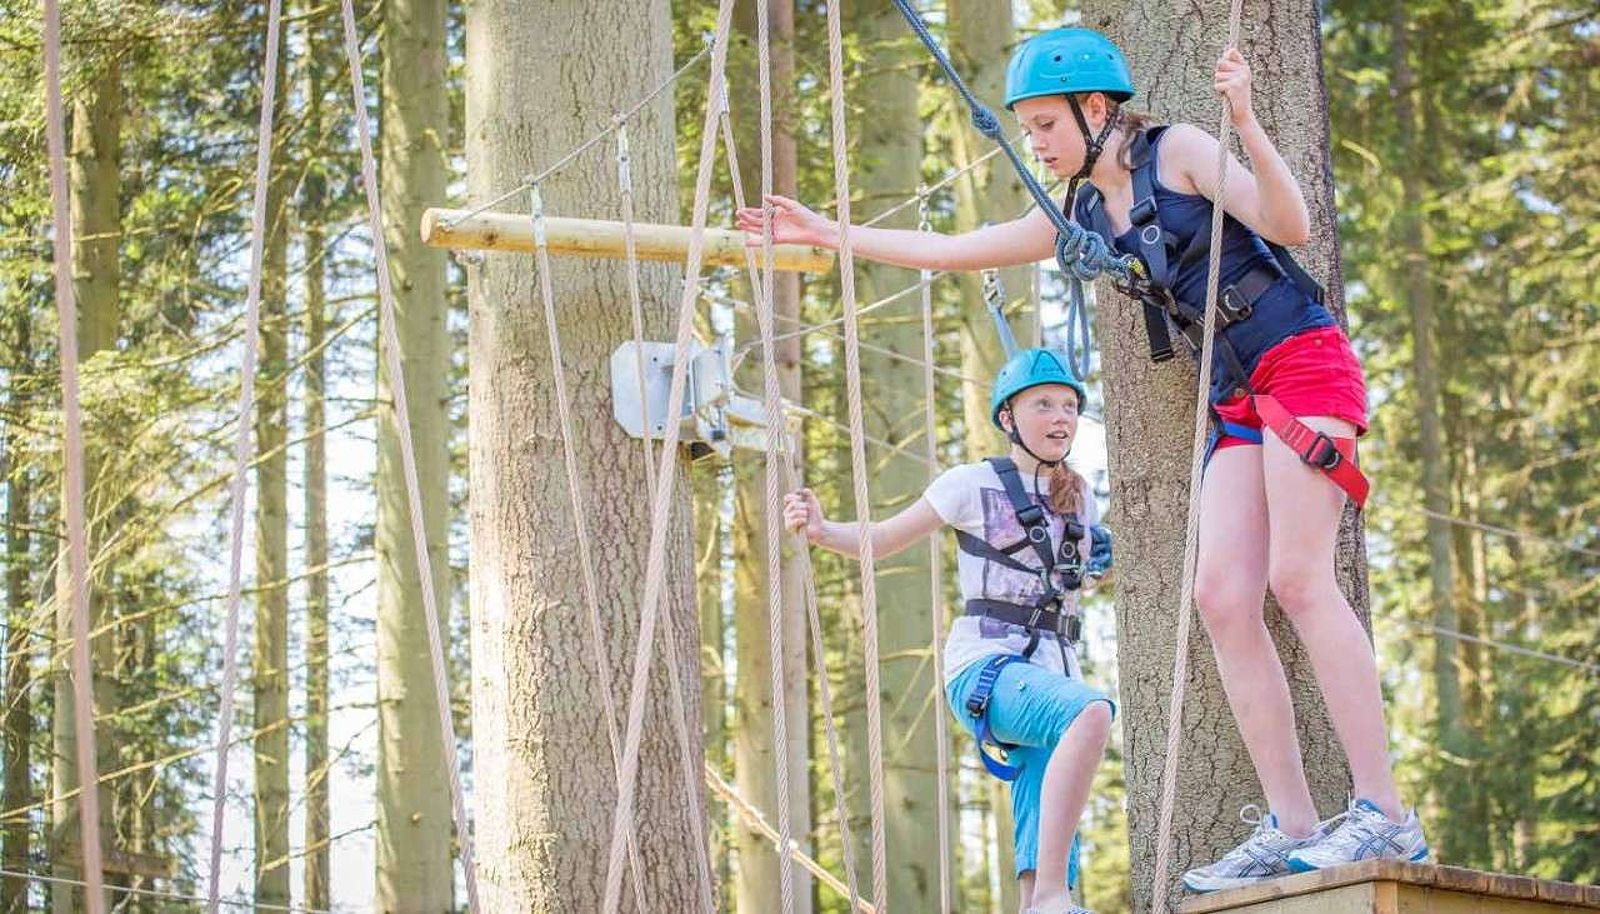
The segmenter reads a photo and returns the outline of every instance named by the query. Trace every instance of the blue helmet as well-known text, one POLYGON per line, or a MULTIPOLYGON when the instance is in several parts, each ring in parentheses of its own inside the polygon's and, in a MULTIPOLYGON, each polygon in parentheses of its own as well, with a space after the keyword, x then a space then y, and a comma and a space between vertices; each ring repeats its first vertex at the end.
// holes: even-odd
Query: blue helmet
POLYGON ((1030 388, 1047 384, 1062 384, 1075 390, 1080 404, 1086 400, 1086 388, 1070 369, 1060 354, 1045 348, 1033 348, 1019 351, 1009 359, 996 376, 991 399, 991 417, 994 424, 1004 430, 999 419, 1000 412, 1014 395, 1030 388))
POLYGON ((1035 36, 1018 47, 1012 56, 1007 69, 1004 105, 1008 110, 1023 99, 1055 95, 1066 95, 1100 91, 1116 102, 1127 101, 1136 93, 1126 60, 1118 46, 1100 32, 1085 28, 1059 28, 1035 36))

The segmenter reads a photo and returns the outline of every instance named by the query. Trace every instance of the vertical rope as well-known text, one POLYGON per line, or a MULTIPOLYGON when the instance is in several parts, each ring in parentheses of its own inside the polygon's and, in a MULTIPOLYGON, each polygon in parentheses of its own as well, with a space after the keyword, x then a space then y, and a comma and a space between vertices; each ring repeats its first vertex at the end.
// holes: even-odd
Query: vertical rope
MULTIPOLYGON (((794 910, 794 880, 791 850, 790 782, 783 640, 784 605, 781 572, 783 533, 781 495, 783 416, 773 337, 774 256, 771 229, 771 208, 765 199, 773 192, 772 103, 770 45, 770 12, 767 0, 755 0, 757 11, 757 35, 761 152, 761 202, 763 213, 761 284, 755 291, 763 360, 763 379, 765 414, 766 547, 767 551, 770 678, 774 751, 780 894, 782 912, 789 914, 794 910)), ((730 173, 737 175, 735 144, 728 125, 727 146, 730 158, 730 173)))
POLYGON ((882 719, 874 550, 870 535, 871 507, 866 472, 859 352, 859 327, 850 229, 850 192, 847 157, 842 40, 839 4, 834 2, 827 5, 832 146, 839 235, 839 269, 844 310, 846 379, 851 436, 851 464, 860 543, 865 651, 866 699, 870 781, 874 906, 880 911, 886 911, 886 863, 883 782, 882 719))
MULTIPOLYGON (((650 432, 651 424, 645 375, 643 316, 642 298, 639 283, 639 266, 637 257, 634 216, 634 195, 631 174, 631 155, 629 147, 626 122, 620 116, 617 131, 617 157, 619 192, 623 230, 625 259, 630 301, 630 309, 636 358, 637 388, 644 432, 641 440, 644 466, 647 501, 653 504, 655 491, 655 462, 654 447, 650 432)), ((617 745, 613 739, 614 752, 617 745)))
POLYGON ((461 782, 447 671, 426 530, 396 322, 396 310, 387 255, 356 26, 352 0, 341 0, 344 41, 350 72, 353 104, 361 155, 361 168, 379 292, 381 346, 391 382, 414 547, 425 612, 438 721, 448 777, 454 823, 465 879, 469 911, 478 914, 479 902, 470 822, 466 813, 461 782))
MULTIPOLYGON (((1184 559, 1173 671, 1173 688, 1167 723, 1151 905, 1152 914, 1164 913, 1168 904, 1170 858, 1172 847, 1171 831, 1176 791, 1183 710, 1188 674, 1189 644, 1191 631, 1206 437, 1209 426, 1209 401, 1220 268, 1224 199, 1232 122, 1232 103, 1224 96, 1218 134, 1217 182, 1214 190, 1203 339, 1197 395, 1184 559)), ((1243 0, 1231 0, 1227 48, 1237 47, 1243 0)))
POLYGON ((237 677, 237 632, 242 593, 242 550, 248 466, 254 459, 251 414, 253 410, 265 237, 268 231, 267 201, 273 143, 277 63, 280 46, 281 0, 271 0, 269 8, 253 205, 249 284, 247 293, 233 481, 231 486, 230 581, 224 633, 223 677, 216 746, 209 867, 208 910, 215 914, 219 908, 222 846, 230 740, 234 716, 234 693, 237 677))
MULTIPOLYGON (((952 888, 949 870, 950 853, 949 788, 949 750, 946 718, 938 707, 944 702, 944 668, 941 649, 946 612, 944 598, 942 537, 930 537, 930 600, 932 676, 935 734, 937 749, 937 781, 940 913, 948 914, 953 911, 952 888)), ((936 433, 935 330, 931 295, 932 271, 924 269, 920 274, 923 331, 924 409, 924 439, 930 485, 938 474, 938 450, 936 433)), ((919 186, 919 231, 931 232, 927 188, 919 186)))
MULTIPOLYGON (((665 583, 667 537, 677 472, 675 457, 681 436, 682 422, 668 420, 653 505, 637 641, 624 742, 623 762, 618 775, 618 795, 614 814, 602 909, 610 913, 620 906, 621 877, 620 866, 627 834, 633 828, 638 762, 650 663, 665 583)), ((686 377, 686 356, 693 329, 694 306, 698 296, 716 138, 716 105, 708 101, 703 125, 699 161, 668 400, 669 404, 682 404, 686 377)), ((707 98, 717 99, 722 91, 726 58, 726 39, 731 23, 733 0, 720 0, 707 98)))
MULTIPOLYGON (((594 649, 582 652, 595 658, 599 681, 604 685, 599 690, 613 765, 614 776, 621 759, 621 743, 617 728, 616 704, 612 688, 613 675, 603 647, 609 643, 599 616, 600 598, 587 525, 589 514, 582 494, 579 476, 580 468, 572 441, 574 428, 565 376, 564 359, 556 316, 540 184, 530 187, 530 212, 533 226, 538 283, 548 342, 563 457, 563 466, 585 600, 590 639, 594 649)), ((639 862, 636 835, 630 831, 628 838, 628 862, 636 893, 641 899, 645 884, 639 862)))
POLYGON ((92 914, 103 910, 98 780, 89 642, 90 632, 87 551, 84 499, 84 460, 77 378, 77 313, 71 266, 72 240, 60 63, 60 14, 57 0, 45 0, 43 39, 54 240, 54 281, 59 320, 59 345, 64 427, 65 510, 68 535, 70 590, 66 597, 70 604, 72 624, 71 669, 78 778, 81 786, 78 809, 85 882, 85 908, 92 914))

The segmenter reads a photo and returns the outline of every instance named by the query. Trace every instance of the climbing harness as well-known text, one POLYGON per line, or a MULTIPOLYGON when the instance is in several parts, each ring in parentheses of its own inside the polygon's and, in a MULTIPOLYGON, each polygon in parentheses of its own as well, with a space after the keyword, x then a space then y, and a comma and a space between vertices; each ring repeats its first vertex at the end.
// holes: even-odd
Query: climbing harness
POLYGON ((1026 494, 1016 462, 1006 457, 988 458, 1025 533, 1020 540, 1002 548, 958 529, 956 534, 959 547, 968 554, 1029 575, 1036 575, 1043 586, 1039 598, 1031 605, 991 599, 968 599, 964 613, 1024 627, 1030 639, 1020 654, 998 654, 988 660, 965 707, 973 721, 981 759, 991 774, 1003 780, 1015 780, 1017 769, 991 756, 984 747, 992 745, 1005 752, 1015 748, 994 738, 988 722, 987 711, 1000 670, 1010 662, 1030 660, 1046 631, 1054 633, 1065 673, 1070 667, 1066 656, 1082 635, 1081 615, 1065 607, 1066 596, 1082 588, 1087 573, 1079 545, 1086 528, 1075 515, 1064 519, 1063 541, 1058 551, 1051 542, 1048 511, 1026 494), (1039 560, 1038 568, 1022 562, 1015 554, 1031 548, 1039 560))
MULTIPOLYGON (((1210 254, 1210 234, 1199 232, 1185 247, 1160 221, 1155 194, 1156 158, 1154 144, 1166 127, 1157 127, 1137 134, 1129 140, 1133 196, 1129 218, 1144 269, 1135 283, 1116 282, 1118 289, 1141 303, 1151 358, 1159 363, 1174 356, 1171 330, 1175 328, 1194 353, 1201 349, 1205 313, 1173 292, 1180 271, 1210 254)), ((1354 438, 1335 438, 1311 429, 1288 412, 1276 399, 1256 392, 1237 350, 1225 335, 1219 334, 1214 339, 1237 395, 1249 396, 1264 423, 1309 466, 1325 474, 1361 508, 1371 486, 1356 464, 1354 438)), ((1219 330, 1252 318, 1256 303, 1286 276, 1301 294, 1321 305, 1326 297, 1323 289, 1284 247, 1264 239, 1275 266, 1257 266, 1219 291, 1215 320, 1219 330)), ((1080 221, 1107 241, 1116 237, 1100 191, 1091 184, 1080 189, 1072 204, 1080 221)), ((1227 435, 1260 444, 1260 431, 1225 421, 1212 409, 1214 436, 1227 435)))

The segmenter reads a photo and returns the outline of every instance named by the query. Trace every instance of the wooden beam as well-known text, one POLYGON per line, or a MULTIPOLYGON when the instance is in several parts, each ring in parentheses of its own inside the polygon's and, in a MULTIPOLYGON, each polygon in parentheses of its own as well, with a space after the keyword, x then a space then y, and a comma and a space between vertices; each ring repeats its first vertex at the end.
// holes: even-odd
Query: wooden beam
POLYGON ((1374 914, 1490 914, 1588 914, 1600 910, 1600 891, 1572 884, 1480 872, 1454 867, 1372 860, 1348 866, 1287 877, 1232 890, 1190 897, 1180 907, 1181 914, 1215 914, 1219 912, 1247 912, 1251 914, 1299 914, 1303 911, 1357 911, 1374 914))
MULTIPOLYGON (((424 213, 421 226, 422 241, 429 246, 453 249, 534 252, 534 241, 531 219, 526 215, 491 212, 477 214, 453 223, 467 211, 432 207, 424 213)), ((572 218, 546 217, 548 247, 552 253, 622 259, 626 255, 622 222, 572 218)), ((633 227, 637 257, 644 261, 686 261, 691 231, 688 227, 636 222, 633 227)), ((822 273, 832 270, 834 260, 832 252, 808 245, 776 245, 773 252, 777 270, 822 273)), ((704 262, 709 265, 743 267, 746 238, 744 232, 708 228, 705 232, 704 262)))

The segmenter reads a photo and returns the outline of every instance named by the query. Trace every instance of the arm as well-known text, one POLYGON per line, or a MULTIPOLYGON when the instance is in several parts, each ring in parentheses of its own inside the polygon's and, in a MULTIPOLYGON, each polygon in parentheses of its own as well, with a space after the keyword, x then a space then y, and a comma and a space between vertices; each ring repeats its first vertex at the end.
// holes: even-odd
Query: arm
MULTIPOLYGON (((785 495, 784 522, 789 529, 804 533, 812 544, 845 556, 859 558, 861 551, 860 524, 855 522, 836 522, 826 520, 822 515, 819 501, 809 488, 785 495)), ((910 506, 888 519, 868 524, 874 557, 879 558, 890 556, 929 536, 943 526, 943 521, 926 498, 920 498, 910 506)))
MULTIPOLYGON (((1232 156, 1228 155, 1224 208, 1231 215, 1268 240, 1285 245, 1302 245, 1309 239, 1310 221, 1302 189, 1254 114, 1250 97, 1251 74, 1248 66, 1237 50, 1229 49, 1218 62, 1215 79, 1216 90, 1232 102, 1233 122, 1253 170, 1248 170, 1232 156)), ((1216 200, 1217 139, 1191 125, 1174 125, 1163 148, 1164 154, 1170 142, 1178 173, 1192 191, 1216 200)))
MULTIPOLYGON (((866 259, 914 269, 947 270, 972 270, 1028 264, 1053 256, 1055 231, 1047 214, 1035 209, 1014 220, 955 235, 851 225, 850 232, 853 253, 866 259)), ((839 224, 816 213, 799 202, 775 195, 765 198, 773 211, 773 242, 807 244, 833 249, 838 247, 839 224)), ((747 207, 736 213, 736 226, 752 236, 750 243, 760 245, 764 219, 763 208, 747 207)))

